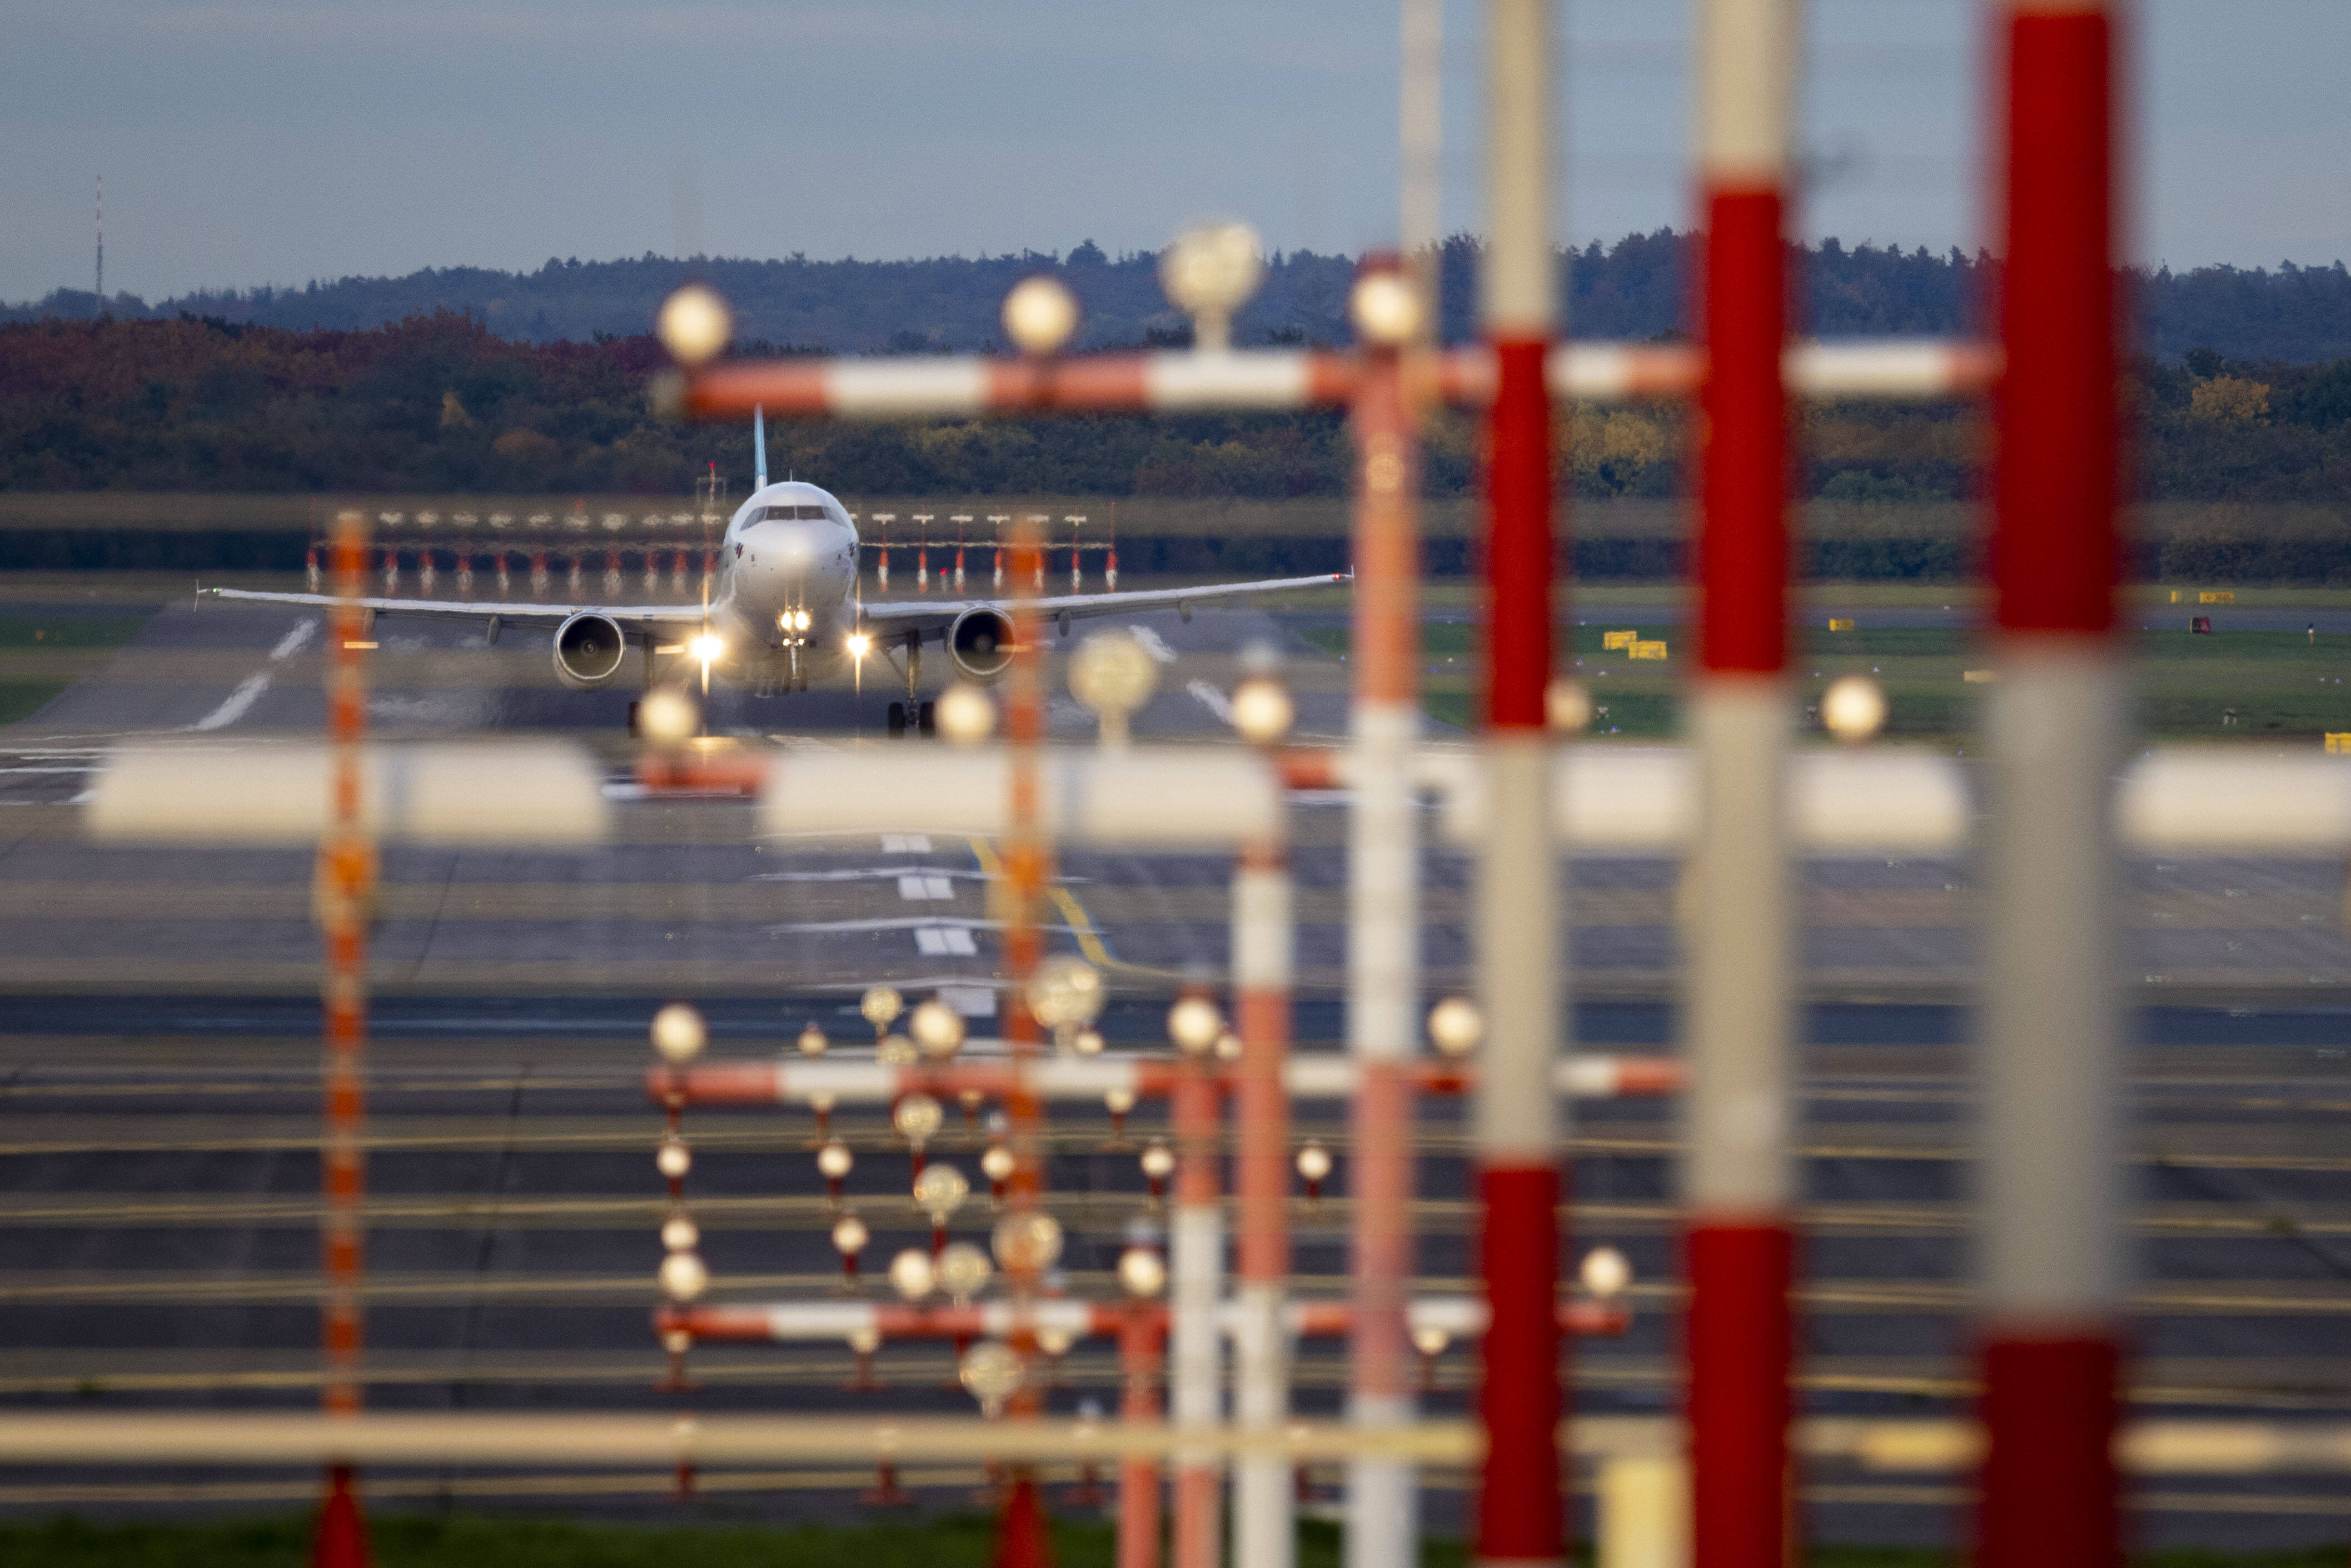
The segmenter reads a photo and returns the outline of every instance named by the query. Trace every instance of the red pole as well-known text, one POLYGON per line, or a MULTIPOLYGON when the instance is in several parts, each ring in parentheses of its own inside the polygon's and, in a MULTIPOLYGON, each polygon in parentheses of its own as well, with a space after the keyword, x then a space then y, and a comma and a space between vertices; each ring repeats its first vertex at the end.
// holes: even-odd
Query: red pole
POLYGON ((2114 273, 2114 23, 2099 0, 2011 5, 2005 15, 2004 277, 1999 308, 2006 371, 1999 391, 1992 549, 2000 681, 1986 705, 1989 791, 1987 987, 1983 1003, 1981 1410, 1987 1438, 1978 1519, 1977 1561, 2010 1568, 2103 1567, 2121 1562, 2114 1460, 2122 1303, 2119 1040, 2108 780, 2126 742, 2127 693, 2115 629, 2117 342, 2114 273))
MULTIPOLYGON (((1116 1568, 1157 1568, 1160 1561, 1160 1479, 1157 1463, 1148 1455, 1133 1455, 1121 1461, 1116 1537, 1116 1568)), ((1129 1423, 1150 1423, 1157 1415, 1156 1383, 1162 1316, 1144 1302, 1130 1302, 1120 1330, 1119 1343, 1123 1387, 1121 1416, 1129 1423)))
POLYGON ((1788 280, 1782 238, 1795 24, 1792 0, 1714 0, 1701 10, 1699 171, 1705 232, 1699 261, 1699 328, 1708 361, 1699 395, 1698 665, 1685 721, 1698 757, 1703 802, 1687 872, 1705 891, 1693 904, 1683 1008, 1691 1083, 1685 1098, 1685 1370, 1696 1568, 1780 1568, 1789 1553, 1792 1158, 1788 1134, 1792 1009, 1789 851, 1782 801, 1793 705, 1786 673, 1789 550, 1787 403, 1782 380, 1788 280))
POLYGON ((1562 1046, 1558 868, 1552 846, 1552 754, 1545 700, 1552 672, 1554 566, 1552 413, 1544 367, 1556 323, 1551 215, 1553 37, 1549 0, 1491 0, 1489 27, 1489 260, 1481 279, 1484 328, 1498 363, 1488 471, 1486 707, 1483 747, 1491 816, 1478 870, 1478 977, 1489 1024, 1477 1100, 1481 1270, 1490 1317, 1481 1349, 1479 1413, 1488 1438, 1478 1497, 1476 1555, 1481 1563, 1558 1563, 1565 1552, 1559 1428, 1564 1405, 1555 1300, 1562 1239, 1554 1060, 1562 1046))
MULTIPOLYGON (((1006 885, 1003 965, 1008 982, 1000 1005, 1001 1028, 1012 1064, 1025 1068, 1040 1050, 1040 1029, 1028 1001, 1027 986, 1044 953, 1037 913, 1053 876, 1052 849, 1040 830, 1041 749, 1046 735, 1046 706, 1038 618, 1027 596, 1016 591, 1013 601, 1014 653, 1004 688, 1005 734, 1009 763, 1007 832, 1001 844, 1006 885)), ((1022 1073, 1002 1097, 1014 1169, 1007 1186, 1007 1210, 1019 1218, 1040 1211, 1045 1173, 1041 1099, 1022 1073)), ((1032 1375, 1007 1403, 1007 1411, 1016 1418, 1035 1416, 1041 1409, 1041 1392, 1033 1376, 1039 1354, 1031 1310, 1041 1283, 1039 1264, 1003 1260, 1016 1316, 1008 1341, 1032 1375)), ((1000 1528, 997 1568, 1043 1568, 1046 1540, 1041 1523, 1027 1518, 1040 1508, 1029 1467, 1014 1468, 1014 1485, 1000 1528)), ((1041 562, 1043 553, 1033 531, 1024 527, 1015 538, 1016 554, 1041 562)))
MULTIPOLYGON (((375 852, 362 823, 366 807, 363 750, 367 706, 364 669, 367 615, 360 606, 366 555, 365 521, 360 513, 346 511, 336 519, 331 546, 337 602, 330 614, 327 698, 331 758, 329 825, 319 848, 320 922, 325 952, 323 1096, 320 1158, 322 1191, 322 1410, 334 1416, 356 1416, 364 1401, 359 1370, 362 1336, 364 1158, 363 1142, 367 924, 377 869, 375 852)), ((365 1568, 366 1542, 350 1465, 330 1465, 312 1556, 319 1568, 365 1568)))
MULTIPOLYGON (((1282 1076, 1289 1049, 1293 956, 1293 892, 1283 844, 1271 841, 1244 845, 1233 887, 1232 964, 1236 1020, 1244 1047, 1236 1088, 1238 1128, 1236 1166, 1238 1229, 1234 1416, 1245 1427, 1275 1427, 1290 1415, 1289 1334, 1284 1308, 1290 1264, 1288 1223, 1290 1181, 1289 1101, 1282 1076)), ((1234 1464, 1234 1559, 1243 1568, 1291 1568, 1296 1557, 1292 1465, 1280 1458, 1246 1458, 1234 1464)))

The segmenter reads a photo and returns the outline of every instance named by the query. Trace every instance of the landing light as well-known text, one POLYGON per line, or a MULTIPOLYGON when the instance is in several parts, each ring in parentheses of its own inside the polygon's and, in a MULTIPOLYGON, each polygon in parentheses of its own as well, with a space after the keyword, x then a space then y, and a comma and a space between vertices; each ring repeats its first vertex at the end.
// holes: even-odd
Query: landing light
POLYGON ((862 658, 871 651, 871 638, 862 632, 851 634, 847 640, 847 649, 853 658, 862 658))
POLYGON ((1837 739, 1849 745, 1860 744, 1875 737, 1886 722, 1888 705, 1883 688, 1865 675, 1848 674, 1833 681, 1823 693, 1819 709, 1823 725, 1837 739))
POLYGON ((663 302, 656 318, 655 334, 674 358, 687 366, 697 366, 716 357, 730 339, 733 328, 731 312, 723 298, 705 285, 690 282, 674 292, 663 302))
POLYGON ((1349 298, 1349 316, 1360 338, 1380 348, 1401 348, 1419 333, 1422 320, 1421 300, 1410 283, 1395 271, 1368 272, 1358 280, 1349 298))
POLYGON ((1002 306, 1001 319, 1007 335, 1024 355, 1041 356, 1056 353, 1065 346, 1077 329, 1080 310, 1076 298, 1062 282, 1049 275, 1039 274, 1023 279, 1009 291, 1002 306))
POLYGON ((716 633, 705 632, 689 639, 687 648, 690 654, 699 660, 707 663, 716 660, 725 651, 725 640, 716 633))

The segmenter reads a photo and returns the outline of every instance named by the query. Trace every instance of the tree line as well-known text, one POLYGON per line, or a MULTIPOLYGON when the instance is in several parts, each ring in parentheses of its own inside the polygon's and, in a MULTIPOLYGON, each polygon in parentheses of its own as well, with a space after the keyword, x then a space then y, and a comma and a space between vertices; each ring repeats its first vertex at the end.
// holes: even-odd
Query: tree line
MULTIPOLYGON (((129 490, 684 493, 710 463, 738 479, 748 466, 745 431, 665 423, 650 412, 645 390, 663 356, 648 337, 538 342, 500 336, 477 319, 443 311, 367 330, 289 330, 202 318, 0 325, 0 488, 20 491, 129 490)), ((1286 497, 1343 494, 1349 460, 1343 417, 1321 413, 779 423, 770 432, 771 465, 853 492, 1286 497)), ((2340 505, 2351 503, 2351 357, 2308 364, 2242 361, 2196 350, 2177 361, 2135 360, 2122 392, 2136 432, 2137 493, 2147 499, 2340 505)), ((1950 502, 1972 495, 1987 431, 1976 405, 1851 402, 1815 404, 1802 411, 1801 494, 1840 502, 1950 502)), ((1662 403, 1562 411, 1562 486, 1589 497, 1666 497, 1679 493, 1686 435, 1680 405, 1662 403)), ((1427 433, 1429 494, 1464 496, 1476 485, 1481 431, 1473 414, 1442 415, 1427 433)))
MULTIPOLYGON (((478 318, 442 310, 375 329, 296 330, 209 319, 36 322, 0 326, 0 491, 684 496, 713 465, 739 496, 749 473, 748 432, 731 426, 672 424, 653 416, 645 390, 664 357, 648 337, 538 342, 498 335, 478 318)), ((2141 570, 2184 576, 2351 580, 2351 356, 2312 363, 2242 360, 2199 349, 2173 361, 2135 359, 2120 390, 2133 434, 2132 497, 2168 509, 2141 570)), ((769 429, 770 472, 812 478, 846 496, 1045 496, 1280 501, 1343 497, 1350 471, 1348 434, 1340 414, 1321 413, 778 423, 769 429)), ((1989 431, 1980 406, 1849 402, 1804 406, 1792 490, 1840 519, 1821 565, 1840 574, 1951 576, 1967 566, 1957 507, 1979 494, 1989 431)), ((1685 492, 1686 410, 1672 402, 1561 410, 1559 487, 1592 501, 1665 503, 1685 492)), ((1426 494, 1439 501, 1475 495, 1483 438, 1475 414, 1447 413, 1426 431, 1426 494)), ((1593 570, 1646 576, 1670 571, 1682 547, 1670 524, 1591 547, 1593 570)))
MULTIPOLYGON (((0 319, 172 319, 183 314, 295 330, 364 331, 443 310, 472 316, 503 337, 541 344, 640 335, 663 295, 691 277, 716 283, 734 301, 746 339, 817 352, 894 353, 992 349, 998 340, 998 309, 1008 287, 1030 271, 1059 270, 1086 305, 1081 347, 1183 340, 1188 325, 1162 298, 1152 253, 1109 254, 1089 240, 1067 251, 893 260, 641 256, 604 261, 552 258, 532 273, 469 267, 429 268, 399 277, 354 277, 288 287, 197 291, 157 303, 68 289, 0 310, 0 319)), ((2351 277, 2339 260, 2330 266, 2133 271, 2122 277, 2144 350, 2168 361, 2202 348, 2235 360, 2306 362, 2351 355, 2351 277)), ((1821 336, 1974 331, 1997 267, 1985 255, 1839 243, 1789 247, 1800 329, 1821 336)), ((1688 318, 1689 235, 1668 229, 1561 251, 1558 261, 1571 331, 1588 339, 1647 339, 1684 329, 1688 318)), ((1299 250, 1271 256, 1262 287, 1236 321, 1240 342, 1344 340, 1344 303, 1357 258, 1299 250)), ((1458 342, 1474 334, 1479 241, 1457 235, 1439 256, 1444 336, 1458 342)))

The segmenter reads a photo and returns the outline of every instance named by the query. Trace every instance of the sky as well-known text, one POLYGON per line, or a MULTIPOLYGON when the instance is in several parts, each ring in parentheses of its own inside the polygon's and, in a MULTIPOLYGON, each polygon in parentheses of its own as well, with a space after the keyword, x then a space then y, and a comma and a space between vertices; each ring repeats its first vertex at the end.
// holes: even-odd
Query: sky
MULTIPOLYGON (((0 0, 0 300, 91 286, 93 176, 105 175, 108 287, 145 297, 467 264, 508 268, 644 253, 883 257, 1066 249, 1089 237, 1114 251, 1154 248, 1194 218, 1244 217, 1276 248, 1353 249, 1395 240, 1397 0, 1190 0, 1177 5, 1071 0, 709 0, 676 5, 565 0, 0 0)), ((2131 255, 2172 266, 2330 264, 2351 254, 2351 99, 2339 76, 2351 53, 2351 5, 2342 0, 2142 0, 2129 32, 2139 162, 2132 180, 2131 255)), ((1802 81, 1803 226, 1810 235, 1934 247, 1980 243, 1980 0, 1811 0, 1802 81)), ((1691 0, 1563 0, 1560 238, 1577 243, 1687 222, 1691 0)), ((1475 0, 1447 0, 1445 207, 1447 228, 1475 229, 1482 41, 1475 0)))

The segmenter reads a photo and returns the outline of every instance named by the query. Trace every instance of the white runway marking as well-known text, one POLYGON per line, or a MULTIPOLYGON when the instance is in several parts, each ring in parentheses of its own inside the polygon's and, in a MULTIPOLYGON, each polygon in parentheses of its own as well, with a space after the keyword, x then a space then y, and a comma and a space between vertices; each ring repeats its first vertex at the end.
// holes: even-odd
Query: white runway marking
POLYGON ((268 672, 261 671, 247 676, 217 707, 190 727, 196 731, 209 731, 226 727, 245 716, 270 685, 272 677, 268 672))
MULTIPOLYGON (((812 871, 777 872, 755 874, 750 880, 761 881, 825 883, 900 879, 907 874, 901 866, 877 868, 854 868, 812 871)), ((941 877, 982 880, 979 873, 942 872, 935 874, 941 877)))
POLYGON ((1140 624, 1132 624, 1127 629, 1135 641, 1159 664, 1172 664, 1177 659, 1177 653, 1155 629, 1140 624))
POLYGON ((949 878, 944 875, 904 874, 897 878, 898 892, 903 901, 939 901, 953 899, 954 891, 949 878))
POLYGON ((1195 679, 1186 687, 1188 693, 1204 706, 1221 722, 1229 726, 1233 721, 1233 712, 1230 701, 1225 693, 1204 679, 1195 679))
POLYGON ((486 706, 475 696, 447 694, 412 695, 396 693, 379 693, 369 695, 370 719, 390 723, 427 725, 452 729, 474 728, 489 716, 486 706))
POLYGON ((281 662, 306 646, 317 631, 320 623, 319 618, 312 617, 297 623, 273 648, 268 657, 273 662, 281 662))
POLYGON ((992 987, 961 985, 939 987, 936 995, 942 1003, 967 1018, 991 1018, 998 1012, 998 998, 992 987))
MULTIPOLYGON (((973 931, 1001 929, 1002 922, 987 918, 945 915, 860 917, 829 921, 776 924, 764 928, 769 935, 830 934, 852 934, 932 928, 973 931)), ((1065 924, 1041 924, 1036 928, 1050 933, 1069 933, 1072 928, 1065 924)))
POLYGON ((926 835, 914 834, 911 835, 884 835, 882 840, 883 852, 916 854, 932 853, 932 842, 926 835))
MULTIPOLYGON (((266 667, 246 677, 217 707, 188 727, 195 731, 209 732, 235 723, 248 712, 270 685, 273 674, 266 667)), ((282 637, 267 656, 272 664, 282 662, 307 645, 319 628, 319 619, 312 616, 298 623, 282 637)))
POLYGON ((977 956, 977 946, 971 932, 967 928, 928 926, 917 928, 914 933, 919 953, 928 956, 977 956))

